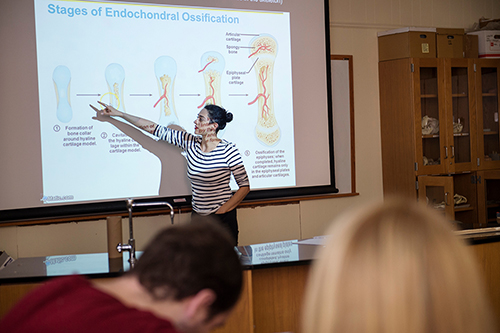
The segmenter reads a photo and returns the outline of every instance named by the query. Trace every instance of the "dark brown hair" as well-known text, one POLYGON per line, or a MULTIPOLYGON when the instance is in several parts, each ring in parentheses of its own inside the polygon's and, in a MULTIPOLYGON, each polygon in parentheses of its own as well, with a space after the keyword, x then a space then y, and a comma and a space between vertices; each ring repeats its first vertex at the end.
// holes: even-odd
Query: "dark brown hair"
POLYGON ((227 123, 231 122, 233 119, 233 114, 225 109, 219 106, 211 104, 207 104, 204 108, 208 111, 208 114, 211 121, 217 123, 218 125, 216 132, 225 128, 227 123))
POLYGON ((137 276, 140 282, 152 295, 156 299, 168 299, 181 300, 187 297, 195 295, 203 289, 210 289, 216 293, 216 299, 211 307, 210 317, 229 310, 237 303, 242 287, 242 270, 240 262, 232 243, 231 235, 221 226, 212 221, 203 220, 205 222, 191 222, 186 224, 168 227, 155 236, 143 252, 131 274, 137 276))

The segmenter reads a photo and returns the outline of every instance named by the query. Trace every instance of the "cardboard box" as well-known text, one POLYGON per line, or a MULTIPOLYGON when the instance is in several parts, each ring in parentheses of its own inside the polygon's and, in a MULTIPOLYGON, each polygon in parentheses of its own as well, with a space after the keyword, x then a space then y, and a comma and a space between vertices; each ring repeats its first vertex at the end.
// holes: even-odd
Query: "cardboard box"
POLYGON ((482 30, 468 33, 468 35, 478 35, 478 48, 479 58, 500 58, 500 30, 482 30))
POLYGON ((464 29, 456 29, 436 28, 436 50, 438 58, 464 58, 464 29))
POLYGON ((395 29, 378 33, 379 61, 383 61, 397 59, 414 57, 419 58, 436 58, 436 28, 407 27, 405 28, 395 29))
POLYGON ((479 36, 475 35, 466 34, 465 36, 464 34, 464 58, 477 58, 479 57, 478 46, 478 37, 479 36))

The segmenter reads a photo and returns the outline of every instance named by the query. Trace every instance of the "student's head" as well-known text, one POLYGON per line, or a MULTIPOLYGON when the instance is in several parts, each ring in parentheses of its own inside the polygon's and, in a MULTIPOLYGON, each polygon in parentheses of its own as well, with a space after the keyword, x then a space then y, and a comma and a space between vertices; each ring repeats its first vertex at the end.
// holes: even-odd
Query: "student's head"
POLYGON ((232 113, 227 111, 223 108, 219 106, 210 104, 209 104, 204 107, 208 112, 209 117, 211 122, 217 123, 217 127, 216 132, 225 128, 227 123, 231 122, 233 118, 233 114, 232 113))
POLYGON ((318 259, 313 265, 307 287, 303 318, 303 333, 324 333, 328 332, 357 333, 376 332, 393 333, 408 332, 413 333, 436 332, 493 332, 493 323, 487 300, 471 249, 452 232, 451 223, 437 213, 414 202, 390 199, 380 204, 376 204, 345 214, 335 221, 327 232, 330 236, 325 247, 320 251, 318 259))
POLYGON ((220 314, 227 312, 235 305, 239 297, 242 286, 242 270, 240 262, 232 243, 231 237, 225 229, 212 221, 205 221, 201 223, 190 223, 166 228, 157 235, 145 249, 134 268, 131 272, 156 300, 167 300, 180 301, 196 295, 202 291, 210 291, 214 296, 209 307, 208 319, 220 314))

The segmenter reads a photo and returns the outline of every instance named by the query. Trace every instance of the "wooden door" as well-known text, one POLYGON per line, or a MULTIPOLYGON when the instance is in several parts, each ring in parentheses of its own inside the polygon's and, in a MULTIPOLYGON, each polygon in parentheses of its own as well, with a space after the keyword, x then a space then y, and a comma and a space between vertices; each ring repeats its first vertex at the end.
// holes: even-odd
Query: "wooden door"
POLYGON ((479 170, 500 169, 500 134, 499 123, 500 101, 500 94, 497 92, 500 87, 500 59, 477 59, 475 76, 476 94, 477 129, 478 137, 478 146, 479 170))
POLYGON ((445 120, 446 132, 445 149, 448 153, 448 157, 446 165, 447 172, 460 172, 477 170, 477 146, 476 123, 475 100, 475 86, 473 64, 473 59, 443 59, 445 74, 445 84, 446 90, 445 101, 446 115, 445 120))
POLYGON ((418 59, 414 58, 412 62, 414 66, 413 71, 413 85, 415 112, 414 117, 415 133, 415 153, 416 175, 439 174, 445 173, 446 168, 447 156, 445 150, 446 126, 443 126, 445 117, 444 97, 445 91, 443 71, 438 59, 418 59))

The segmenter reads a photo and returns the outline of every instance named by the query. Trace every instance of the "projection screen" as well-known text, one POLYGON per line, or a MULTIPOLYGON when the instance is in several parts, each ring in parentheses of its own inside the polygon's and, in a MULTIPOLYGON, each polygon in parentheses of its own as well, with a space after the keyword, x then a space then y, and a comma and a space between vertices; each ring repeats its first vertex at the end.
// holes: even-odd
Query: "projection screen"
POLYGON ((218 104, 234 114, 234 119, 218 136, 235 144, 241 154, 250 180, 251 192, 246 200, 297 197, 336 192, 334 169, 328 24, 328 2, 323 0, 226 0, 85 1, 21 0, 0 3, 1 76, 0 81, 0 143, 1 163, 0 222, 108 213, 124 211, 127 198, 142 201, 164 200, 178 206, 190 205, 190 186, 186 174, 186 161, 181 151, 117 119, 98 121, 89 104, 107 103, 124 112, 151 120, 160 124, 177 126, 192 133, 194 129, 193 121, 205 104, 218 104))

